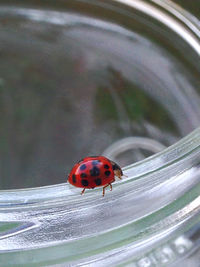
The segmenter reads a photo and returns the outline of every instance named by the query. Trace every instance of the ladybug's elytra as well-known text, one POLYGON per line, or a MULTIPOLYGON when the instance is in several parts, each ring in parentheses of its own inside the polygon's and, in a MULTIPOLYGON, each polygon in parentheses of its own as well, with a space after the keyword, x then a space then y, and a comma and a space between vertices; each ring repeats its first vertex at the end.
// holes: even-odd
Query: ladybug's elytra
POLYGON ((68 182, 74 186, 77 187, 83 188, 81 195, 82 194, 83 194, 87 188, 92 189, 96 187, 103 186, 103 197, 105 194, 105 188, 109 186, 110 186, 110 190, 112 191, 112 184, 115 180, 115 176, 116 176, 120 179, 122 179, 123 173, 119 165, 103 156, 90 156, 92 157, 87 157, 83 159, 76 164, 75 164, 70 173, 68 177, 68 182))

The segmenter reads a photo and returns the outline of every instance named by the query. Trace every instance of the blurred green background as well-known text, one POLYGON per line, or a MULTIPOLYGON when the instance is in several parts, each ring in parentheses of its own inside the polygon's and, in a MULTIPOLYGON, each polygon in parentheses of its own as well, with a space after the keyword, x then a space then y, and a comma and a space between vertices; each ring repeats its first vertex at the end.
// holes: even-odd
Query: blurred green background
MULTIPOLYGON (((151 140, 155 140, 166 146, 171 145, 194 129, 199 122, 198 104, 195 91, 199 86, 199 67, 196 63, 195 55, 188 46, 166 27, 146 17, 135 14, 133 18, 128 18, 122 14, 117 15, 113 12, 101 13, 92 9, 84 10, 82 15, 71 7, 70 11, 65 17, 59 8, 56 12, 39 8, 38 2, 35 10, 31 3, 28 11, 24 9, 12 9, 4 7, 0 9, 0 188, 5 189, 38 186, 66 182, 66 177, 74 163, 85 156, 102 154, 104 150, 117 141, 129 136, 141 136, 151 140)), ((137 153, 144 158, 152 154, 152 151, 137 151, 127 154, 120 164, 125 165, 138 160, 137 153)), ((193 2, 185 1, 175 1, 198 16, 200 12, 193 2)))

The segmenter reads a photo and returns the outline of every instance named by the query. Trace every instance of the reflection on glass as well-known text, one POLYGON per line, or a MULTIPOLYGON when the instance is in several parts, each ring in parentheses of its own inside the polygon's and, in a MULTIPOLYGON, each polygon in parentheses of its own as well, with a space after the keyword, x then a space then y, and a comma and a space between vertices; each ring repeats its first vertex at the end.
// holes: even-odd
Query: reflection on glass
MULTIPOLYGON (((4 6, 0 12, 0 44, 0 153, 1 163, 0 167, 1 183, 1 188, 15 188, 36 186, 66 182, 66 175, 77 160, 88 155, 96 155, 101 154, 115 142, 127 137, 144 137, 157 141, 164 146, 169 146, 188 133, 198 125, 200 116, 199 101, 195 90, 198 77, 186 60, 183 52, 178 52, 181 48, 173 33, 166 35, 163 26, 161 31, 157 23, 148 24, 139 17, 135 17, 133 22, 127 25, 125 29, 122 15, 118 14, 118 22, 114 23, 111 17, 95 18, 89 14, 77 15, 76 13, 26 8, 10 8, 4 6), (169 45, 169 38, 174 46, 169 45)), ((137 148, 122 155, 118 159, 123 166, 151 155, 152 151, 137 148)))

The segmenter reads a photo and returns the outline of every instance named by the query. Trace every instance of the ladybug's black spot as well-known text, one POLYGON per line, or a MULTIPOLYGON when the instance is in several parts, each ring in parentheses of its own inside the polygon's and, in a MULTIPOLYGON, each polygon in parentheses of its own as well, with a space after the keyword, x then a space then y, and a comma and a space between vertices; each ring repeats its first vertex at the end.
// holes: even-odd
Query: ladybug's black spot
POLYGON ((93 176, 97 176, 101 173, 100 172, 99 168, 95 166, 96 167, 93 167, 90 171, 90 175, 93 176))
POLYGON ((107 170, 107 171, 104 172, 105 175, 108 176, 112 173, 111 172, 107 170))
POLYGON ((86 179, 82 179, 84 180, 81 180, 82 185, 84 186, 88 186, 89 184, 89 183, 86 179))
POLYGON ((80 167, 80 170, 85 170, 86 169, 86 165, 84 164, 83 163, 80 167))
POLYGON ((109 165, 105 164, 104 167, 105 169, 109 169, 109 165))
POLYGON ((75 185, 76 182, 76 175, 74 173, 72 176, 72 180, 75 185))
POLYGON ((96 180, 95 178, 95 182, 97 186, 101 185, 102 181, 101 182, 101 178, 97 178, 96 180))
POLYGON ((86 178, 87 177, 86 173, 81 173, 80 177, 81 175, 81 178, 86 178))
POLYGON ((92 163, 93 166, 98 165, 100 162, 100 160, 93 160, 92 163))

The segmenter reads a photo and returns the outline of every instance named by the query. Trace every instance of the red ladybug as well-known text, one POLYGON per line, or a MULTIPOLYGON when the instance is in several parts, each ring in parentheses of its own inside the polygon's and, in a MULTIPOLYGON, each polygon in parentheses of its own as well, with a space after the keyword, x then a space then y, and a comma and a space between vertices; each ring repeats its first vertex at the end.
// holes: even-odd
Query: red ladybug
POLYGON ((112 184, 115 180, 115 176, 116 176, 120 179, 122 179, 123 173, 119 165, 103 156, 90 156, 92 157, 87 157, 83 159, 76 164, 75 164, 70 173, 68 176, 68 182, 76 187, 84 188, 83 189, 81 194, 83 194, 86 188, 91 189, 92 187, 92 189, 99 186, 103 186, 103 197, 105 193, 105 188, 110 185, 110 190, 112 190, 112 184))

